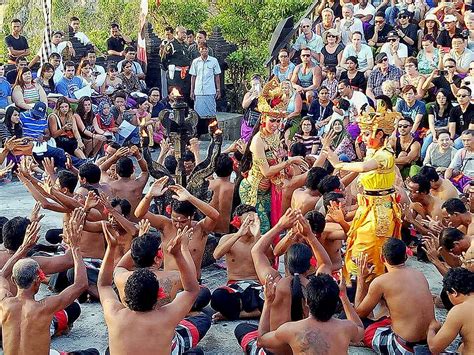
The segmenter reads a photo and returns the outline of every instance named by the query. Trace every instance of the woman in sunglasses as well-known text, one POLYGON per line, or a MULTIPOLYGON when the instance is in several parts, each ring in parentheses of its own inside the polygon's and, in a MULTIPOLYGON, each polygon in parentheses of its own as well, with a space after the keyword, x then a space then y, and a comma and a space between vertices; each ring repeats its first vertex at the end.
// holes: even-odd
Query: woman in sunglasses
POLYGON ((291 157, 284 161, 285 152, 281 142, 279 129, 283 118, 286 114, 285 108, 286 104, 282 102, 274 106, 270 104, 272 100, 268 86, 275 83, 271 80, 263 90, 263 94, 259 99, 258 109, 262 114, 253 131, 242 160, 240 170, 243 179, 235 184, 238 189, 241 203, 255 206, 261 222, 261 234, 266 233, 271 227, 277 223, 281 215, 282 197, 282 191, 283 183, 286 177, 285 170, 292 165, 308 166, 302 157, 291 157))

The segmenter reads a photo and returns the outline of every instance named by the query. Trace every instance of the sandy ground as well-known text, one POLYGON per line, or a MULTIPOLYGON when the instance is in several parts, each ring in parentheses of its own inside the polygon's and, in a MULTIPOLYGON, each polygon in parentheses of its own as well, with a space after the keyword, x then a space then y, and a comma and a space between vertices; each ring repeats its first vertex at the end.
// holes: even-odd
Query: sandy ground
MULTIPOLYGON (((102 355, 107 347, 108 337, 100 304, 87 304, 81 304, 82 312, 80 317, 74 324, 72 331, 67 335, 52 339, 52 348, 62 351, 71 351, 93 347, 99 349, 102 355)), ((213 325, 199 345, 207 354, 241 354, 242 352, 232 332, 239 322, 221 322, 213 325)), ((20 183, 15 182, 0 186, 0 215, 9 218, 17 216, 28 216, 34 204, 33 199, 20 183)), ((411 258, 409 265, 423 272, 428 280, 433 294, 439 294, 441 287, 441 276, 432 265, 419 262, 411 258)), ((203 271, 204 284, 212 290, 225 283, 225 272, 214 266, 210 266, 203 271)), ((49 228, 61 228, 62 219, 61 215, 44 210, 45 217, 42 222, 41 232, 43 236, 49 228)), ((371 350, 364 348, 351 347, 349 354, 372 354, 371 350)), ((446 312, 442 310, 437 310, 437 320, 444 320, 446 312)), ((42 298, 49 293, 44 287, 38 297, 42 298)), ((407 302, 416 302, 416 300, 407 300, 407 302)))

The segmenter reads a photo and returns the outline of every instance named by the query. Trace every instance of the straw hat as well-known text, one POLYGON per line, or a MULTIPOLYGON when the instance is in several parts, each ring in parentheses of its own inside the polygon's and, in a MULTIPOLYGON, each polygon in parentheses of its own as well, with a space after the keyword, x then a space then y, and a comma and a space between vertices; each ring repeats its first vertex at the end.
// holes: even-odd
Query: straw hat
POLYGON ((419 22, 419 26, 422 28, 424 28, 426 20, 427 21, 433 21, 437 23, 438 24, 438 28, 441 29, 441 27, 442 27, 440 22, 435 15, 431 13, 431 14, 426 15, 425 19, 419 22))
POLYGON ((327 38, 328 35, 330 34, 337 37, 337 43, 341 38, 341 33, 336 30, 331 28, 323 33, 322 38, 324 43, 326 44, 328 43, 327 38))

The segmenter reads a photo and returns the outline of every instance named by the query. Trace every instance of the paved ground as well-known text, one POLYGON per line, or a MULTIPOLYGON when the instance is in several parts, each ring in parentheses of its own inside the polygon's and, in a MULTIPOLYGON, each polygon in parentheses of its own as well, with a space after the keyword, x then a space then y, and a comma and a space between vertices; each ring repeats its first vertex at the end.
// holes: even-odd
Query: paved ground
MULTIPOLYGON (((69 351, 94 347, 98 349, 103 353, 107 347, 107 333, 100 304, 82 304, 82 314, 75 324, 70 334, 52 340, 52 347, 58 350, 69 351)), ((0 215, 9 218, 17 216, 28 216, 34 204, 33 199, 20 183, 15 182, 0 186, 0 215)), ((223 322, 213 325, 208 333, 199 345, 208 354, 241 354, 242 352, 233 335, 233 331, 238 322, 223 322)), ((441 277, 432 265, 421 263, 413 259, 409 261, 409 265, 420 270, 426 275, 433 293, 438 294, 441 289, 441 277)), ((203 271, 204 284, 208 285, 212 290, 225 283, 225 275, 224 271, 214 266, 210 266, 203 271)), ((41 232, 43 236, 49 228, 60 228, 62 219, 60 215, 45 210, 45 217, 42 222, 41 232)), ((352 347, 348 353, 352 354, 373 354, 369 349, 352 347)), ((445 316, 445 311, 437 310, 437 316, 439 320, 443 320, 445 316)), ((49 292, 44 289, 40 292, 39 299, 49 292)), ((416 300, 407 300, 407 302, 416 302, 416 300)))

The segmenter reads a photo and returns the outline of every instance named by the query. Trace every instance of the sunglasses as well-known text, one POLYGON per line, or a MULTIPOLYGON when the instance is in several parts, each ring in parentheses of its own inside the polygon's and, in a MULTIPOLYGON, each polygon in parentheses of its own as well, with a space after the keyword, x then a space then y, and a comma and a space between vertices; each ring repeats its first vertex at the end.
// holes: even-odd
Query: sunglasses
POLYGON ((445 68, 451 68, 451 69, 456 67, 452 65, 445 65, 445 68))
POLYGON ((280 58, 284 58, 288 57, 288 55, 280 55, 280 58))
POLYGON ((301 28, 308 28, 311 26, 309 25, 305 25, 301 26, 301 28))
POLYGON ((281 123, 281 119, 271 118, 269 120, 270 123, 281 123))
POLYGON ((460 98, 464 98, 469 96, 470 95, 462 94, 458 94, 457 97, 460 98))
POLYGON ((301 57, 309 57, 312 55, 308 54, 301 54, 301 57))
POLYGON ((388 39, 390 42, 395 42, 399 39, 397 38, 392 38, 388 39))
POLYGON ((398 17, 401 19, 406 19, 409 17, 405 15, 403 15, 398 17))
POLYGON ((330 34, 328 34, 327 37, 330 38, 337 38, 337 36, 330 34))
POLYGON ((382 59, 377 62, 380 63, 387 62, 388 60, 388 58, 386 57, 382 59))
POLYGON ((375 23, 379 23, 379 24, 384 22, 384 20, 376 20, 375 23))
POLYGON ((398 128, 404 128, 405 129, 409 127, 409 125, 398 125, 398 128))

